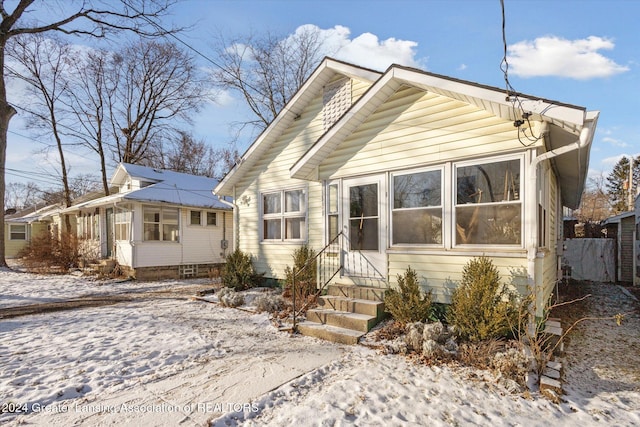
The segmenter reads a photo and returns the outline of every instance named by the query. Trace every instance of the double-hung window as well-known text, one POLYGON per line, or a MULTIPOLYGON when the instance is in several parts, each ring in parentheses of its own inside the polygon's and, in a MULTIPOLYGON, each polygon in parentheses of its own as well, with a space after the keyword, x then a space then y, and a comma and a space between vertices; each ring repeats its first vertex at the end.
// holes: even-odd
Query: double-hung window
POLYGON ((27 240, 27 228, 26 224, 10 224, 9 226, 9 230, 10 240, 27 240))
POLYGON ((395 174, 392 176, 393 188, 392 223, 392 245, 413 244, 431 244, 442 245, 443 215, 443 188, 442 169, 395 174))
POLYGON ((190 211, 190 225, 196 225, 198 226, 202 224, 201 220, 202 215, 202 211, 192 211, 194 210, 190 211))
POLYGON ((216 212, 206 212, 206 225, 209 226, 216 226, 217 224, 217 216, 216 212))
POLYGON ((520 180, 522 163, 521 159, 512 159, 503 161, 485 162, 478 162, 455 165, 455 245, 521 245, 522 239, 522 208, 520 180))
POLYGON ((149 241, 172 241, 177 242, 179 237, 179 210, 174 208, 143 207, 144 229, 144 240, 149 241))
POLYGON ((263 240, 266 241, 306 240, 306 207, 305 192, 301 189, 272 192, 262 194, 262 216, 263 240))
POLYGON ((114 223, 115 227, 115 239, 118 240, 128 241, 130 237, 129 233, 131 221, 131 211, 126 209, 118 209, 115 214, 115 219, 114 223))

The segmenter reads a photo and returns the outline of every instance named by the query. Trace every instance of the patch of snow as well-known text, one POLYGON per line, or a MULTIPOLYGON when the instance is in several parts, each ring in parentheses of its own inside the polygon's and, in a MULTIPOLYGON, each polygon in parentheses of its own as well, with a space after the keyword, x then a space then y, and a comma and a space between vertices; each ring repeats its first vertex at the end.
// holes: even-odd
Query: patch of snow
MULTIPOLYGON (((209 302, 190 299, 183 294, 164 293, 154 297, 119 304, 4 319, 0 319, 0 404, 26 405, 29 414, 0 414, 0 424, 7 425, 202 425, 398 425, 585 426, 594 424, 624 426, 640 425, 640 389, 637 382, 629 383, 630 374, 616 371, 615 367, 594 363, 586 351, 584 359, 592 368, 570 358, 566 366, 568 383, 562 404, 555 404, 537 394, 512 394, 486 371, 450 366, 426 366, 395 354, 383 354, 363 346, 344 346, 280 332, 273 326, 267 314, 220 307, 214 294, 206 297, 209 302)), ((86 293, 111 293, 178 288, 195 283, 191 281, 103 283, 72 276, 44 276, 2 271, 0 277, 0 307, 74 297, 86 293)), ((251 302, 264 291, 254 290, 244 296, 251 302)), ((589 346, 587 331, 584 344, 575 339, 569 346, 589 346)), ((627 327, 638 327, 636 314, 627 327)))

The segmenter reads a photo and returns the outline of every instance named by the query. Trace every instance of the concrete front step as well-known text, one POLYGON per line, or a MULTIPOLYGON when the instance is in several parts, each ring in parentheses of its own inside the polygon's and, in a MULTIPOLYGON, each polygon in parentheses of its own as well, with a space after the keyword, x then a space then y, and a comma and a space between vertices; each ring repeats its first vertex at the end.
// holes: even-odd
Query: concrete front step
POLYGON ((385 289, 381 288, 366 287, 362 286, 348 285, 330 284, 327 288, 327 294, 331 296, 338 296, 348 298, 375 301, 384 301, 384 297, 385 289))
POLYGON ((384 309, 384 303, 380 301, 375 301, 364 299, 358 299, 332 295, 319 296, 318 305, 324 309, 332 309, 338 311, 349 312, 369 315, 381 319, 385 316, 384 309))
POLYGON ((298 331, 303 335, 322 339, 333 342, 350 345, 357 344, 359 340, 364 334, 363 332, 338 327, 334 326, 307 321, 298 323, 298 331))
POLYGON ((326 324, 365 333, 369 331, 377 322, 376 316, 342 311, 338 311, 331 309, 309 309, 306 316, 308 321, 322 324, 326 324))

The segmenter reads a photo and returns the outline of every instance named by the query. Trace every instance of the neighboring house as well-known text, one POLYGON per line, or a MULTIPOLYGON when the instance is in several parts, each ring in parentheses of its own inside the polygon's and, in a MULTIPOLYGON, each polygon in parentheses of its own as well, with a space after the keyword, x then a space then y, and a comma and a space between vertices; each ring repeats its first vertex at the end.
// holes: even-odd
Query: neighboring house
POLYGON ((32 208, 23 210, 11 215, 5 216, 5 256, 8 258, 16 258, 19 254, 30 242, 32 238, 50 231, 54 218, 59 218, 61 209, 59 205, 55 204, 38 209, 32 208))
POLYGON ((449 302, 452 289, 460 282, 462 269, 471 258, 484 255, 491 258, 504 279, 523 293, 531 286, 538 297, 538 314, 560 275, 558 246, 562 241, 562 207, 578 208, 587 172, 590 148, 599 112, 588 112, 584 108, 521 94, 506 96, 504 90, 396 65, 382 73, 326 58, 215 189, 213 193, 234 198, 234 236, 236 247, 253 255, 257 270, 272 278, 284 278, 284 267, 292 264, 292 251, 306 244, 318 252, 336 235, 344 236, 340 257, 343 267, 337 283, 383 287, 392 286, 409 265, 418 273, 424 288, 431 291, 436 301, 449 302), (513 122, 522 119, 522 112, 531 113, 518 128, 513 122))
POLYGON ((116 193, 73 206, 64 211, 77 215, 77 233, 82 242, 84 256, 88 259, 114 259, 121 269, 141 280, 152 279, 206 276, 223 263, 227 248, 227 238, 232 234, 231 205, 212 194, 211 190, 218 182, 214 179, 136 165, 121 163, 114 172, 110 184, 118 189, 116 193))
POLYGON ((640 192, 635 199, 635 231, 634 254, 634 285, 640 286, 640 192))
POLYGON ((618 283, 629 284, 633 284, 634 280, 634 255, 636 220, 636 216, 635 211, 629 211, 607 218, 603 223, 607 231, 607 237, 614 239, 616 243, 615 247, 616 273, 615 281, 618 283))

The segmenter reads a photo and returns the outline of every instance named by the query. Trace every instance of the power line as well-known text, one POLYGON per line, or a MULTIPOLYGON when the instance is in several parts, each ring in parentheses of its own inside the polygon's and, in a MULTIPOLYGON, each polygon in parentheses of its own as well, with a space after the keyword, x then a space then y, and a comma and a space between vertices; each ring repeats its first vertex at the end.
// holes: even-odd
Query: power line
POLYGON ((517 129, 518 141, 525 147, 530 147, 541 139, 542 135, 534 136, 531 123, 529 119, 533 113, 524 110, 522 105, 522 101, 519 97, 518 92, 514 89, 509 80, 508 73, 509 69, 508 56, 508 46, 506 38, 506 18, 504 0, 500 0, 502 16, 502 30, 503 52, 503 57, 500 64, 500 68, 504 75, 506 98, 507 101, 511 101, 513 114, 515 118, 514 125, 517 129), (526 138, 528 142, 521 141, 521 133, 526 138), (530 136, 526 133, 527 127, 530 131, 530 136), (526 123, 526 128, 521 128, 526 123))

